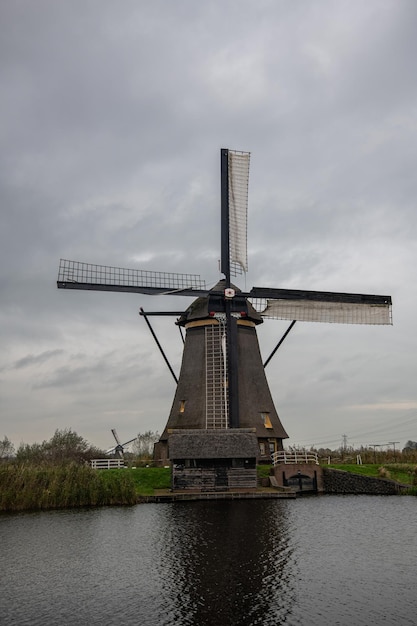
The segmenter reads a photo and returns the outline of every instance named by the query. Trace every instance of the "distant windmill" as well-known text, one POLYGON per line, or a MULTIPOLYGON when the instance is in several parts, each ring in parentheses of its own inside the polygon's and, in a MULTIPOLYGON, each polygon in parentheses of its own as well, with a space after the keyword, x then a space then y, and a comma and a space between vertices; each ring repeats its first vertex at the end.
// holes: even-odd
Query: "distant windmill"
POLYGON ((116 442, 116 446, 113 447, 107 450, 106 449, 106 454, 110 454, 114 453, 114 456, 118 458, 124 458, 124 447, 136 440, 136 437, 124 443, 120 443, 120 439, 115 429, 111 429, 111 431, 116 442))
POLYGON ((296 320, 303 321, 356 324, 391 324, 391 297, 385 296, 254 287, 248 292, 241 291, 231 283, 231 277, 247 271, 247 205, 250 153, 221 149, 221 272, 225 277, 209 290, 197 275, 140 271, 61 260, 57 288, 141 293, 149 295, 189 296, 198 298, 184 311, 141 313, 149 324, 148 315, 175 315, 179 327, 185 327, 186 333, 182 363, 179 379, 171 372, 178 384, 167 424, 156 447, 156 458, 164 463, 169 457, 169 439, 171 431, 221 431, 233 429, 246 429, 256 433, 261 459, 267 460, 271 452, 282 449, 282 440, 288 437, 280 421, 272 400, 260 354, 256 331, 256 327, 264 318, 290 320, 291 325, 280 342, 284 339, 296 320))

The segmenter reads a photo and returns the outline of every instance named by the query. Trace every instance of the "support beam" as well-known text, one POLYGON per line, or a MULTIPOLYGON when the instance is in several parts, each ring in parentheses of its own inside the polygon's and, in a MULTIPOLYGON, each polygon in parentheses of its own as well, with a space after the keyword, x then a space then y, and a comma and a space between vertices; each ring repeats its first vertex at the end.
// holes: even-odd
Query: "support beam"
POLYGON ((270 355, 264 364, 264 370, 268 364, 289 333, 292 329, 296 322, 296 320, 293 320, 292 322, 270 355))
POLYGON ((149 321, 147 318, 147 314, 144 312, 143 308, 140 308, 140 315, 143 316, 154 339, 167 365, 177 385, 178 385, 178 380, 163 350, 149 321))

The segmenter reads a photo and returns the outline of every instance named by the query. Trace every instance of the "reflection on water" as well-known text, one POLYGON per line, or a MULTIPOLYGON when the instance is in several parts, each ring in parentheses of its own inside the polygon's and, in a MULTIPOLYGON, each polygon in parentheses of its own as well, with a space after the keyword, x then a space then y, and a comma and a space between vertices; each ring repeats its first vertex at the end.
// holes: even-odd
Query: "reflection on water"
POLYGON ((165 592, 172 611, 183 624, 209 624, 215 615, 218 624, 267 624, 272 612, 276 618, 287 614, 292 592, 292 577, 287 566, 291 559, 293 550, 289 544, 288 522, 285 513, 288 503, 272 503, 268 501, 255 502, 246 500, 235 502, 201 502, 176 506, 167 520, 167 543, 170 547, 160 565, 174 575, 167 583, 165 592))
POLYGON ((366 626, 377 624, 403 626, 416 624, 417 602, 414 589, 417 567, 416 551, 417 499, 404 497, 332 496, 283 501, 251 500, 139 505, 135 507, 74 511, 63 511, 0 516, 0 570, 2 574, 0 597, 3 624, 115 624, 207 626, 264 625, 344 625, 366 626))

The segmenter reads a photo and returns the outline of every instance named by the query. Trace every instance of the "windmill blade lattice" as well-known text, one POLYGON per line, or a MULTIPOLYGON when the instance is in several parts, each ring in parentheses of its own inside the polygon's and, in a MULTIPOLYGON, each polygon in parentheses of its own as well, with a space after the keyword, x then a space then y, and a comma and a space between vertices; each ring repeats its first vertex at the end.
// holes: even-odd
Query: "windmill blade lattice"
POLYGON ((348 324, 364 324, 387 325, 392 324, 392 302, 390 296, 386 296, 332 292, 324 292, 276 289, 253 287, 250 293, 256 296, 250 299, 254 307, 265 319, 290 320, 313 322, 348 324))
POLYGON ((198 275, 163 272, 158 272, 99 265, 76 261, 61 259, 59 267, 57 287, 63 289, 110 291, 137 293, 152 295, 163 295, 167 294, 180 295, 197 295, 207 293, 205 282, 198 275))
POLYGON ((236 276, 248 271, 247 240, 248 187, 249 181, 249 175, 250 153, 233 151, 228 150, 228 188, 229 210, 229 247, 230 269, 231 275, 236 276))

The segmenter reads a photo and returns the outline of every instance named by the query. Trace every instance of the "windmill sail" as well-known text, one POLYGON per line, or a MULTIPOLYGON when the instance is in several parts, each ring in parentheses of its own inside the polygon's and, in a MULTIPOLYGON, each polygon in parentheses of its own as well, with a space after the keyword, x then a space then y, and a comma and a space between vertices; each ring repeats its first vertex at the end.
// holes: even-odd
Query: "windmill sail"
POLYGON ((262 317, 273 319, 305 321, 306 322, 317 322, 347 324, 363 324, 386 325, 392 323, 390 306, 386 304, 374 304, 335 302, 317 302, 306 300, 268 300, 266 307, 261 313, 262 317))
POLYGON ((229 151, 228 169, 229 171, 228 181, 229 185, 229 234, 230 264, 231 274, 235 276, 248 271, 247 248, 247 224, 249 171, 250 153, 246 152, 229 151))
POLYGON ((199 275, 164 272, 159 272, 99 265, 76 261, 61 259, 59 269, 57 284, 58 288, 106 291, 120 291, 153 295, 175 293, 179 295, 197 295, 201 292, 206 293, 205 283, 199 275))
POLYGON ((392 303, 391 296, 363 294, 277 289, 253 287, 250 293, 254 296, 251 300, 253 305, 263 318, 315 322, 351 324, 388 325, 392 324, 392 303))
POLYGON ((230 276, 240 274, 247 271, 248 266, 247 259, 247 224, 248 190, 250 153, 221 149, 221 270, 226 278, 226 283, 230 284, 230 276))

